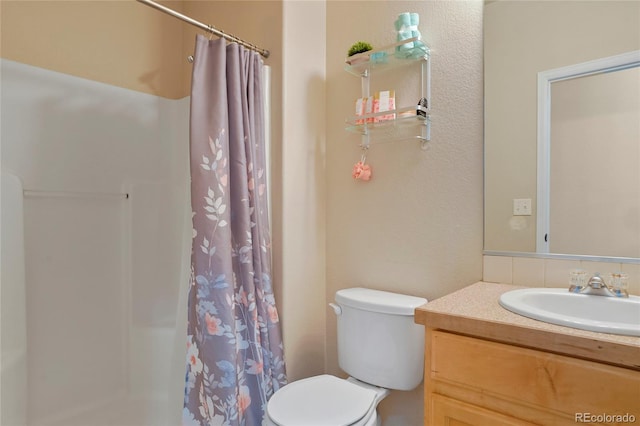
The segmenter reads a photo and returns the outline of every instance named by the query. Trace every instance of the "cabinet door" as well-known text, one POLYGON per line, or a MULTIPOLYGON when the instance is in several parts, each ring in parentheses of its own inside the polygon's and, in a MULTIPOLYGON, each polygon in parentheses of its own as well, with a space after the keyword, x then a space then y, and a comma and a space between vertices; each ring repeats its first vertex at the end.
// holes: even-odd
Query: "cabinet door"
MULTIPOLYGON (((430 380, 472 390, 479 396, 486 395, 517 405, 532 407, 552 413, 564 413, 565 418, 573 419, 579 413, 628 414, 640 419, 640 372, 632 370, 546 352, 442 332, 433 332, 430 350, 430 380)), ((478 397, 468 402, 485 406, 478 397)), ((531 421, 537 420, 527 417, 531 421)))
POLYGON ((483 408, 439 395, 435 394, 430 394, 431 408, 431 420, 425 422, 426 425, 437 426, 534 426, 534 424, 508 416, 483 408))

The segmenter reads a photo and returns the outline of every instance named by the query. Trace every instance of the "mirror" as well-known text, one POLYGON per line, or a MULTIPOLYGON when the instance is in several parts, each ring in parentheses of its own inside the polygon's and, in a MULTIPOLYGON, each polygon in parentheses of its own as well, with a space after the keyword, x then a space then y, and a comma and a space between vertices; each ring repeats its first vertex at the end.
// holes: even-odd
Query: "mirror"
POLYGON ((640 99, 640 50, 542 72, 538 76, 537 230, 536 252, 541 253, 572 253, 582 255, 598 254, 602 256, 640 258, 640 99))
POLYGON ((632 64, 640 48, 640 2, 608 1, 578 2, 566 1, 493 1, 485 3, 484 16, 485 70, 485 254, 516 252, 589 256, 628 259, 635 262, 640 258, 640 150, 640 69, 632 64), (597 72, 574 67, 633 51, 629 66, 601 65, 597 72), (548 100, 539 101, 538 77, 547 75, 548 100), (623 137, 617 134, 623 116, 632 134, 623 137), (548 152, 538 152, 538 140, 547 137, 548 152), (623 109, 627 110, 618 118, 611 120, 610 115, 623 109), (538 113, 539 102, 547 102, 547 108, 538 113), (547 128, 538 124, 542 122, 547 113, 547 128), (616 230, 603 226, 616 225, 616 230))

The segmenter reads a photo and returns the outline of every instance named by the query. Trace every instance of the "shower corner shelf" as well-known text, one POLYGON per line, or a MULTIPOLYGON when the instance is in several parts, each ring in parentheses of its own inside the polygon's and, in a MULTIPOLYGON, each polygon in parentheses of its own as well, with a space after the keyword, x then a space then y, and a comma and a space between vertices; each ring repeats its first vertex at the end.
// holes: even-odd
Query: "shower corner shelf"
POLYGON ((419 40, 417 37, 376 49, 355 55, 347 59, 345 71, 353 75, 361 78, 362 98, 370 97, 370 78, 372 74, 414 64, 421 64, 421 83, 420 98, 427 99, 427 107, 422 107, 415 104, 390 111, 381 112, 354 117, 345 120, 346 130, 350 132, 360 134, 362 139, 361 144, 362 148, 368 148, 372 142, 372 138, 378 143, 408 139, 419 140, 423 149, 426 149, 426 144, 430 139, 431 122, 430 111, 431 102, 430 95, 430 48, 424 44, 417 48, 404 52, 407 58, 399 58, 394 55, 396 47, 419 40), (395 118, 377 122, 373 122, 377 116, 393 114, 395 118), (420 110, 425 116, 417 114, 420 110))
POLYGON ((426 108, 418 106, 416 107, 412 106, 399 109, 361 116, 355 116, 345 121, 347 131, 358 134, 364 137, 375 137, 375 143, 391 142, 395 140, 410 139, 417 139, 425 144, 429 139, 429 135, 431 122, 431 118, 426 108), (377 116, 385 115, 394 114, 397 118, 376 122, 366 120, 372 120, 377 116), (416 115, 416 109, 424 112, 426 116, 416 115), (420 134, 416 136, 416 129, 420 130, 420 134))

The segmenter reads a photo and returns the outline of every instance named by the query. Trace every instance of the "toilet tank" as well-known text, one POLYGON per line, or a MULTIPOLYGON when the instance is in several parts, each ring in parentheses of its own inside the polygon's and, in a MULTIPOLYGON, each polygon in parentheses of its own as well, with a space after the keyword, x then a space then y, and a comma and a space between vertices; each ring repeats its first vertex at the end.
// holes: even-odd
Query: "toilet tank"
POLYGON ((424 354, 424 326, 414 323, 414 310, 428 301, 423 298, 363 288, 351 288, 338 291, 334 297, 339 307, 337 311, 338 356, 341 369, 358 380, 384 388, 402 390, 412 390, 421 383, 423 376, 424 354))

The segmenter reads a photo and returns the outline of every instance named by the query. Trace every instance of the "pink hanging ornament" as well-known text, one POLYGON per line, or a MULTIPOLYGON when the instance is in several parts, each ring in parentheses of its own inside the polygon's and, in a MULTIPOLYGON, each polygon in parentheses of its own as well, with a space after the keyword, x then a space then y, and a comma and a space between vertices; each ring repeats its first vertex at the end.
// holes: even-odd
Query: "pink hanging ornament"
POLYGON ((358 179, 366 181, 370 181, 372 173, 369 165, 364 163, 364 161, 359 161, 353 166, 352 176, 354 179, 358 179))

